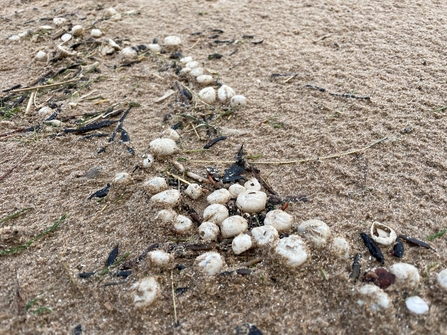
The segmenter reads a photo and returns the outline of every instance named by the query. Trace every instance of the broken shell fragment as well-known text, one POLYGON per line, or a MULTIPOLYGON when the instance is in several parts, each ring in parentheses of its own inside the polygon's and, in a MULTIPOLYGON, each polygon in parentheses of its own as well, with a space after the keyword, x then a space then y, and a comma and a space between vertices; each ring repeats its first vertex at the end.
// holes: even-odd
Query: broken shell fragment
POLYGON ((186 57, 184 57, 179 60, 181 62, 179 63, 186 64, 193 61, 193 58, 190 56, 186 57))
POLYGON ((158 44, 148 44, 147 47, 151 52, 157 53, 161 51, 161 46, 158 44))
POLYGON ((143 167, 146 168, 150 168, 152 165, 154 161, 154 157, 153 156, 149 154, 143 161, 143 167))
POLYGON ((408 309, 415 314, 419 315, 424 314, 429 311, 429 306, 423 299, 418 296, 413 296, 408 298, 404 301, 408 309))
POLYGON ((39 50, 35 56, 36 60, 41 61, 46 61, 47 59, 47 54, 43 51, 41 50, 40 52, 39 50))
POLYGON ((238 255, 248 250, 252 247, 252 243, 251 238, 249 235, 245 234, 240 234, 233 239, 232 244, 232 249, 234 253, 234 254, 238 255))
POLYGON ((266 226, 270 225, 274 227, 275 227, 278 232, 285 232, 291 229, 293 218, 291 215, 281 210, 274 210, 267 213, 265 218, 264 223, 266 226))
POLYGON ((350 254, 351 249, 349 244, 346 240, 346 239, 339 237, 335 237, 331 245, 331 249, 335 255, 339 257, 344 259, 348 259, 350 254))
POLYGON ((251 233, 256 242, 258 246, 265 246, 269 245, 274 246, 277 242, 279 239, 279 235, 277 230, 272 226, 260 226, 262 227, 257 227, 252 229, 251 233))
POLYGON ((200 238, 205 241, 211 241, 216 240, 219 234, 219 228, 215 223, 207 221, 205 221, 200 225, 198 229, 200 238))
POLYGON ((223 260, 220 254, 216 252, 207 252, 197 257, 195 261, 196 265, 204 272, 209 275, 214 275, 218 273, 221 269, 223 265, 223 260))
POLYGON ((276 254, 278 254, 285 262, 285 264, 291 267, 295 267, 299 266, 305 262, 307 258, 307 252, 305 244, 303 240, 299 236, 295 235, 291 235, 291 236, 281 239, 275 249, 276 254))
POLYGON ((251 178, 251 179, 247 181, 244 185, 244 187, 248 190, 260 191, 261 189, 261 184, 259 182, 256 178, 251 178))
POLYGON ((171 128, 169 128, 165 130, 161 134, 163 138, 167 138, 171 139, 175 141, 178 141, 180 139, 180 135, 177 132, 177 131, 171 128))
POLYGON ((212 87, 207 87, 203 89, 198 94, 201 100, 208 104, 212 104, 215 102, 216 98, 216 92, 214 88, 212 87))
POLYGON ((123 184, 121 185, 128 184, 131 180, 131 178, 129 174, 125 172, 121 172, 116 174, 114 179, 113 182, 115 184, 123 184))
POLYGON ((179 215, 175 218, 174 222, 174 226, 175 230, 179 233, 185 233, 189 231, 193 226, 192 220, 183 215, 179 215))
POLYGON ((178 148, 175 141, 171 139, 167 138, 159 138, 161 139, 156 139, 152 141, 149 145, 152 152, 155 156, 163 157, 164 156, 168 156, 178 152, 178 148))
POLYGON ((137 59, 138 57, 137 52, 131 47, 125 47, 121 52, 124 59, 129 60, 137 59))
POLYGON ((204 220, 206 221, 210 221, 218 225, 220 225, 223 221, 229 217, 229 212, 227 208, 224 205, 220 204, 212 204, 205 208, 203 215, 204 220))
POLYGON ((160 210, 155 217, 156 222, 158 220, 159 220, 164 223, 170 223, 174 221, 178 214, 173 210, 171 209, 162 209, 164 210, 160 210))
POLYGON ((83 26, 79 25, 76 25, 72 27, 71 32, 73 36, 78 37, 82 36, 84 34, 84 30, 83 26))
POLYGON ((407 284, 412 287, 416 286, 420 281, 421 278, 416 267, 410 264, 404 263, 395 263, 397 264, 393 264, 390 268, 390 272, 394 274, 398 283, 402 283, 407 284))
POLYGON ((179 204, 181 198, 181 194, 178 190, 170 189, 156 194, 150 198, 150 202, 154 205, 163 207, 167 207, 171 208, 179 204))
POLYGON ((191 62, 186 63, 185 67, 188 68, 192 69, 197 68, 200 66, 199 62, 195 61, 189 61, 191 62))
POLYGON ((385 225, 378 222, 373 222, 370 232, 371 237, 375 242, 383 245, 387 245, 387 246, 392 244, 396 241, 397 235, 392 229, 385 225))
POLYGON ((222 85, 218 90, 218 97, 221 102, 225 102, 230 99, 235 95, 235 91, 230 87, 227 85, 222 85))
POLYGON ((445 269, 437 274, 437 281, 440 286, 444 289, 447 290, 447 269, 445 269))
POLYGON ((224 220, 221 224, 221 231, 223 238, 227 238, 236 236, 244 232, 248 229, 248 224, 247 220, 240 216, 235 215, 237 216, 231 216, 224 220))
POLYGON ((222 188, 222 189, 217 190, 210 194, 207 198, 208 203, 211 204, 225 204, 231 199, 231 195, 229 191, 226 189, 222 188))
POLYGON ((202 188, 200 185, 193 183, 195 184, 190 184, 184 192, 187 196, 194 200, 195 200, 202 196, 203 192, 202 188))
POLYGON ((233 198, 237 198, 238 195, 243 192, 247 190, 245 187, 239 184, 234 184, 230 186, 228 190, 233 198))
POLYGON ((368 305, 365 301, 358 299, 357 303, 361 306, 366 304, 370 311, 375 312, 379 310, 388 308, 389 304, 390 304, 390 300, 387 293, 382 290, 377 286, 373 285, 366 285, 359 288, 359 293, 368 297, 368 305))
POLYGON ((235 95, 231 98, 230 102, 230 106, 232 107, 241 106, 246 106, 247 104, 247 99, 242 95, 235 95))
POLYGON ((159 286, 157 282, 154 277, 147 277, 142 279, 137 283, 134 284, 133 287, 137 292, 134 296, 134 302, 136 307, 142 307, 147 306, 153 303, 157 296, 159 290, 159 286))
POLYGON ((61 37, 61 39, 64 43, 65 42, 69 41, 72 37, 72 35, 67 33, 65 35, 64 33, 61 37))
POLYGON ((189 72, 191 76, 195 77, 199 77, 199 76, 203 75, 203 71, 204 71, 202 67, 197 67, 193 69, 189 72))
POLYGON ((145 190, 151 194, 153 194, 161 192, 167 189, 167 184, 165 179, 161 177, 156 177, 151 179, 144 182, 143 186, 145 190))
POLYGON ((164 45, 167 47, 176 47, 180 45, 181 43, 181 39, 179 37, 175 36, 169 36, 164 39, 164 45))
POLYGON ((324 246, 331 235, 331 231, 327 224, 322 221, 313 219, 314 220, 309 220, 302 223, 298 226, 298 234, 302 235, 305 239, 313 243, 315 246, 320 247, 324 246))
POLYGON ((236 205, 241 211, 249 213, 257 213, 261 211, 265 208, 267 200, 267 194, 261 191, 253 191, 247 190, 247 191, 240 193, 237 197, 236 205))
POLYGON ((212 84, 214 82, 214 78, 212 76, 208 75, 201 75, 197 77, 196 80, 199 84, 206 85, 212 84))

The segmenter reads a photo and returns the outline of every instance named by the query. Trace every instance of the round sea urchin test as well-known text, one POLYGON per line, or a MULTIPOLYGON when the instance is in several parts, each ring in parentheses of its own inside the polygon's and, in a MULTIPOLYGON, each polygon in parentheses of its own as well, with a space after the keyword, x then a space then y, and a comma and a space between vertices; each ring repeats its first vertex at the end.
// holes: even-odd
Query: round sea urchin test
POLYGON ((348 259, 350 254, 351 248, 349 244, 346 240, 346 239, 339 237, 335 237, 331 245, 331 249, 335 255, 339 257, 344 259, 348 259))
POLYGON ((295 235, 291 235, 291 236, 281 239, 275 249, 276 254, 277 254, 283 258, 285 262, 285 264, 291 267, 295 267, 299 266, 305 262, 307 258, 307 253, 305 244, 303 240, 299 236, 295 235))
POLYGON ((161 177, 156 177, 151 179, 144 182, 143 186, 145 190, 151 194, 153 194, 161 192, 167 189, 167 184, 165 179, 161 177))
POLYGON ((224 220, 221 224, 221 231, 223 238, 227 238, 236 236, 244 232, 248 229, 248 223, 246 219, 240 216, 235 215, 237 216, 231 216, 224 220))
POLYGON ((71 32, 73 36, 78 37, 82 36, 84 34, 84 30, 83 26, 79 25, 76 25, 72 27, 71 32))
POLYGON ((252 247, 252 243, 251 238, 249 235, 245 234, 240 234, 233 239, 232 244, 232 249, 234 253, 234 254, 238 255, 248 250, 252 247))
POLYGON ((203 215, 204 220, 206 221, 210 221, 218 225, 220 225, 223 221, 229 217, 229 212, 227 208, 224 205, 220 204, 212 204, 205 208, 203 215))
POLYGON ((397 264, 393 264, 390 268, 390 272, 396 276, 396 281, 402 283, 407 284, 412 287, 416 286, 420 281, 421 278, 416 267, 410 264, 404 263, 395 263, 397 264))
POLYGON ((202 85, 208 85, 214 83, 215 80, 214 79, 211 75, 201 75, 196 78, 196 80, 197 82, 202 85))
POLYGON ((418 315, 424 314, 424 313, 428 312, 429 308, 429 305, 422 299, 418 296, 413 296, 408 298, 404 301, 408 309, 412 312, 418 315))
POLYGON ((251 191, 247 190, 247 191, 240 193, 237 198, 236 204, 239 209, 244 212, 251 213, 251 214, 260 212, 265 208, 267 200, 267 194, 261 191, 251 191))
POLYGON ((219 228, 215 223, 207 221, 204 221, 199 227, 198 229, 200 238, 205 241, 211 241, 216 240, 219 234, 219 228))
POLYGON ((445 269, 437 274, 437 281, 440 286, 445 290, 447 290, 447 269, 445 269))
POLYGON ((247 181, 244 185, 244 187, 248 190, 260 191, 261 189, 261 184, 259 182, 256 178, 251 178, 251 179, 247 181))
POLYGON ((309 220, 300 224, 298 228, 298 234, 302 235, 305 239, 309 241, 319 248, 325 245, 331 234, 330 228, 323 221, 317 220, 309 220))
POLYGON ((221 256, 219 253, 215 252, 208 252, 201 255, 196 258, 195 262, 200 269, 204 272, 209 275, 214 275, 218 273, 221 269, 223 265, 223 261, 221 256))
POLYGON ((116 174, 114 179, 113 182, 115 184, 123 184, 121 185, 128 184, 131 180, 131 178, 129 174, 125 172, 121 172, 116 174))
POLYGON ((174 221, 174 228, 177 232, 182 234, 188 232, 193 226, 192 220, 183 215, 178 215, 174 221))
POLYGON ((180 45, 181 43, 181 39, 179 37, 175 36, 169 36, 164 39, 164 45, 167 47, 176 47, 180 45))
POLYGON ((215 102, 216 98, 216 92, 214 88, 212 87, 207 87, 203 89, 198 94, 201 100, 208 104, 212 104, 215 102))
POLYGON ((233 198, 237 198, 238 195, 243 192, 247 190, 245 187, 239 184, 234 184, 230 186, 228 190, 233 198))
POLYGON ((241 106, 246 106, 247 104, 247 99, 242 95, 235 95, 231 98, 230 102, 230 106, 232 107, 241 106))
POLYGON ((154 277, 147 277, 142 279, 137 283, 134 284, 133 287, 137 291, 134 297, 134 302, 136 307, 143 307, 152 304, 155 300, 159 290, 159 286, 157 282, 154 277))
POLYGON ((274 210, 267 213, 264 222, 265 225, 270 225, 274 227, 275 227, 278 232, 285 232, 290 230, 293 222, 293 217, 289 214, 281 210, 274 210))
POLYGON ((231 195, 229 191, 226 189, 220 189, 211 193, 207 198, 208 203, 211 204, 225 204, 231 199, 231 195))
POLYGON ((194 184, 190 184, 184 192, 187 196, 194 200, 198 199, 203 193, 202 187, 200 185, 193 183, 194 184))
POLYGON ((378 222, 373 222, 372 226, 370 231, 371 237, 375 242, 384 245, 392 245, 396 241, 397 235, 394 231, 394 230, 387 226, 378 222))
POLYGON ((171 208, 179 204, 181 198, 181 194, 178 190, 170 189, 156 194, 150 198, 150 203, 154 205, 164 207, 171 208))
POLYGON ((162 157, 171 155, 177 152, 178 148, 174 140, 167 138, 160 138, 152 141, 149 145, 152 152, 155 156, 157 156, 162 157))
POLYGON ((137 59, 138 57, 137 52, 131 47, 125 47, 121 52, 123 56, 124 59, 129 60, 137 59))
POLYGON ((256 242, 258 246, 274 246, 277 242, 279 239, 279 235, 277 230, 272 226, 263 226, 259 227, 256 227, 252 229, 252 235, 256 242))
POLYGON ((218 93, 218 99, 223 102, 225 102, 230 99, 235 95, 235 93, 233 89, 227 85, 222 85, 218 90, 217 95, 218 93))
POLYGON ((173 258, 173 256, 161 250, 157 250, 149 252, 149 258, 154 265, 161 267, 167 267, 173 258))

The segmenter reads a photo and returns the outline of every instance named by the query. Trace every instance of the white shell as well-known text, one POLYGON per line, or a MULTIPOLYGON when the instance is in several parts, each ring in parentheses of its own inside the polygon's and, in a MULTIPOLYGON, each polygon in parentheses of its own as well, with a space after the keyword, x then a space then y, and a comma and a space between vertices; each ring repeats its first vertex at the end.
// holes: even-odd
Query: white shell
POLYGON ((274 211, 269 211, 266 215, 264 222, 266 226, 270 225, 274 227, 278 232, 285 232, 290 230, 292 226, 293 221, 293 217, 289 214, 281 210, 272 210, 274 211))
POLYGON ((41 50, 37 52, 36 57, 35 55, 36 60, 41 61, 46 61, 47 59, 47 54, 43 51, 41 50))
POLYGON ((408 298, 404 301, 408 309, 415 314, 419 315, 424 314, 429 311, 429 305, 422 299, 418 296, 413 296, 408 298))
POLYGON ((169 36, 164 39, 164 45, 168 47, 175 47, 180 45, 181 43, 181 39, 179 37, 175 36, 169 36))
POLYGON ((207 252, 197 257, 195 261, 196 265, 204 272, 209 275, 214 275, 218 273, 221 269, 223 265, 223 260, 220 254, 216 252, 207 252))
MULTIPOLYGON (((366 285, 359 288, 359 293, 368 297, 369 302, 368 302, 367 306, 373 313, 381 309, 387 309, 390 304, 390 300, 387 293, 378 287, 374 285, 366 285)), ((366 302, 362 300, 358 300, 357 303, 362 306, 366 304, 366 302)))
POLYGON ((285 264, 291 267, 295 267, 299 266, 304 263, 307 259, 307 252, 305 244, 303 240, 298 235, 293 235, 281 239, 275 249, 276 254, 277 254, 283 258, 285 262, 285 264))
POLYGON ((112 39, 108 39, 108 42, 109 46, 116 50, 120 50, 121 49, 119 45, 113 40, 112 39))
POLYGON ((125 172, 120 172, 122 173, 117 173, 113 181, 114 184, 127 184, 132 180, 129 174, 125 172))
POLYGON ((224 220, 221 224, 221 231, 223 238, 227 238, 236 236, 244 232, 248 229, 248 223, 246 219, 240 216, 235 215, 237 216, 231 216, 224 220))
POLYGON ((150 202, 154 205, 165 207, 169 207, 171 208, 179 204, 181 198, 181 194, 178 190, 170 189, 156 194, 150 198, 150 202))
POLYGON ((397 264, 393 264, 390 268, 390 272, 394 274, 396 277, 396 282, 400 282, 406 284, 407 284, 412 287, 416 286, 420 281, 421 278, 416 267, 410 264, 404 263, 395 263, 397 264))
POLYGON ((194 200, 195 200, 201 197, 203 193, 202 187, 199 185, 194 183, 189 185, 188 185, 187 189, 184 192, 187 196, 194 200))
POLYGON ((51 30, 54 28, 51 26, 47 25, 43 25, 38 28, 41 30, 51 30))
POLYGON ((339 257, 343 259, 348 259, 350 255, 351 249, 351 248, 349 244, 345 238, 337 237, 335 237, 331 245, 331 249, 334 254, 339 257))
POLYGON ((190 68, 185 67, 181 69, 180 72, 181 75, 185 75, 191 72, 192 69, 190 68))
POLYGON ((218 236, 220 231, 218 226, 215 223, 207 221, 204 221, 199 227, 198 229, 200 238, 205 241, 211 241, 216 240, 218 236))
POLYGON ((256 178, 251 178, 251 179, 247 181, 244 185, 244 187, 248 190, 260 191, 261 189, 261 184, 259 182, 256 178))
POLYGON ((143 186, 145 190, 151 194, 153 194, 161 192, 167 189, 167 184, 165 179, 161 177, 156 177, 151 179, 144 182, 143 186))
POLYGON ((220 225, 223 221, 229 217, 229 212, 228 210, 224 205, 220 204, 212 204, 205 208, 203 215, 204 220, 206 221, 210 221, 218 225, 220 225))
POLYGON ((235 95, 231 98, 230 102, 230 106, 232 107, 241 106, 246 106, 247 104, 247 99, 242 95, 235 95))
POLYGON ((139 58, 138 57, 137 53, 133 48, 129 47, 125 47, 121 52, 124 59, 130 60, 135 59, 139 58))
POLYGON ((154 157, 153 156, 149 154, 143 161, 143 167, 146 168, 150 168, 152 165, 154 161, 154 157))
POLYGON ((50 107, 46 106, 38 110, 38 114, 43 116, 45 116, 43 117, 48 116, 52 114, 52 109, 50 107))
POLYGON ((302 235, 307 240, 311 242, 318 247, 324 246, 331 235, 330 229, 327 224, 319 220, 309 220, 302 223, 298 226, 298 234, 302 235))
POLYGON ((437 274, 437 281, 440 286, 444 289, 447 290, 447 269, 445 269, 437 274))
POLYGON ((248 250, 252 247, 252 241, 250 236, 246 234, 240 234, 233 239, 232 244, 232 249, 234 253, 234 254, 238 255, 248 250))
POLYGON ((134 302, 136 307, 143 307, 152 304, 155 300, 159 291, 159 285, 154 277, 147 277, 142 279, 137 283, 132 286, 137 292, 134 296, 134 302))
POLYGON ((239 184, 234 184, 230 186, 229 189, 228 189, 232 197, 233 198, 237 198, 238 195, 243 192, 247 190, 245 187, 239 184))
POLYGON ((26 32, 22 32, 17 35, 21 38, 26 36, 30 34, 30 31, 24 31, 26 32))
POLYGON ((225 102, 230 99, 235 95, 235 91, 230 87, 226 85, 222 85, 218 90, 218 97, 220 101, 225 102))
POLYGON ((115 10, 113 7, 110 7, 106 9, 105 8, 104 15, 107 18, 109 18, 117 14, 116 8, 115 10))
POLYGON ((189 57, 184 57, 180 59, 180 63, 185 64, 190 62, 194 60, 193 59, 191 56, 187 56, 189 57))
POLYGON ((388 246, 388 245, 392 245, 396 241, 397 235, 394 231, 394 230, 387 226, 378 222, 374 222, 371 226, 370 235, 371 233, 371 238, 377 243, 388 246))
POLYGON ((175 141, 177 141, 180 139, 180 135, 177 132, 177 131, 171 128, 167 128, 169 129, 164 130, 161 135, 163 138, 167 138, 171 139, 175 141))
POLYGON ((10 41, 18 41, 20 40, 20 36, 16 35, 13 35, 8 38, 10 41))
POLYGON ((57 26, 64 26, 62 25, 66 24, 67 20, 66 18, 53 18, 53 23, 57 26))
POLYGON ((186 63, 185 67, 188 68, 192 69, 197 68, 200 66, 199 62, 195 61, 189 61, 191 62, 186 63))
POLYGON ((160 138, 152 141, 149 145, 152 152, 155 156, 161 156, 159 157, 167 156, 171 155, 179 151, 175 141, 169 138, 160 138))
POLYGON ((209 204, 225 204, 231 199, 231 195, 229 191, 226 189, 219 189, 211 193, 207 198, 207 200, 209 204))
POLYGON ((72 27, 71 32, 73 36, 78 37, 82 36, 84 34, 84 30, 83 26, 79 25, 76 25, 72 27))
POLYGON ((197 77, 196 80, 199 84, 206 85, 208 85, 214 83, 215 80, 214 79, 211 75, 201 75, 197 77))
POLYGON ((183 215, 178 215, 174 221, 174 227, 176 231, 180 233, 184 233, 190 230, 193 226, 192 220, 183 215))
POLYGON ((165 267, 169 265, 173 258, 173 256, 161 250, 157 250, 149 252, 149 258, 154 265, 161 267, 165 267))
POLYGON ((252 229, 251 233, 256 242, 258 246, 265 246, 270 245, 272 246, 277 245, 276 244, 279 239, 279 235, 277 230, 272 226, 260 226, 262 227, 257 227, 252 229))
POLYGON ((164 210, 160 210, 155 217, 156 222, 158 220, 159 220, 164 223, 170 223, 174 221, 178 214, 173 210, 171 209, 162 209, 164 210))
POLYGON ((148 44, 147 47, 151 52, 157 53, 161 51, 161 46, 158 44, 148 44))
POLYGON ((64 42, 66 42, 70 40, 71 38, 72 40, 72 35, 67 33, 65 35, 64 33, 61 37, 61 40, 64 42))
POLYGON ((240 193, 237 198, 236 204, 239 209, 244 212, 251 213, 257 213, 261 211, 265 208, 267 200, 267 194, 261 191, 251 191, 247 190, 247 191, 240 193))
POLYGON ((90 35, 95 38, 98 38, 102 36, 102 33, 100 29, 92 29, 90 35))
POLYGON ((193 68, 190 72, 190 75, 194 77, 198 77, 202 75, 203 75, 203 71, 204 71, 202 67, 195 67, 197 68, 193 68))
POLYGON ((216 92, 214 88, 212 87, 207 87, 203 89, 198 94, 201 100, 208 104, 212 104, 215 102, 216 98, 216 92))

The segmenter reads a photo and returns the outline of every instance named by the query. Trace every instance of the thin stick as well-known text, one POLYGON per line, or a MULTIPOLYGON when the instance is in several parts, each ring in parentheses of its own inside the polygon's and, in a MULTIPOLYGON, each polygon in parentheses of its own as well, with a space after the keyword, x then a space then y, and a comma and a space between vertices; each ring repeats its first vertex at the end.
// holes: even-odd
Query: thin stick
POLYGON ((201 140, 201 139, 194 125, 192 124, 194 123, 190 123, 198 139, 201 140))
POLYGON ((24 115, 27 116, 28 116, 30 111, 33 104, 33 101, 36 94, 36 91, 32 91, 30 96, 29 99, 24 115))
POLYGON ((18 89, 10 91, 10 93, 22 92, 35 90, 36 89, 45 88, 54 87, 62 85, 71 83, 76 82, 81 80, 81 78, 76 78, 78 79, 74 79, 63 82, 55 83, 47 85, 43 85, 30 87, 26 88, 18 89))
POLYGON ((87 223, 90 224, 108 207, 108 204, 107 204, 87 223))
POLYGON ((75 280, 71 274, 67 265, 65 262, 61 262, 62 265, 68 276, 69 277, 72 284, 75 289, 83 296, 83 294, 82 292, 77 285, 75 280))
POLYGON ((7 177, 10 174, 26 159, 31 152, 28 152, 16 165, 4 174, 1 176, 0 177, 0 181, 7 177))
POLYGON ((194 48, 200 41, 201 39, 200 38, 189 48, 185 50, 190 50, 194 48))
POLYGON ((173 276, 173 272, 171 269, 171 280, 172 296, 174 311, 174 317, 175 325, 177 325, 178 324, 177 313, 175 298, 174 287, 173 276))
POLYGON ((166 171, 166 174, 173 177, 178 180, 188 185, 192 184, 191 183, 180 177, 176 175, 171 173, 168 171, 166 171))

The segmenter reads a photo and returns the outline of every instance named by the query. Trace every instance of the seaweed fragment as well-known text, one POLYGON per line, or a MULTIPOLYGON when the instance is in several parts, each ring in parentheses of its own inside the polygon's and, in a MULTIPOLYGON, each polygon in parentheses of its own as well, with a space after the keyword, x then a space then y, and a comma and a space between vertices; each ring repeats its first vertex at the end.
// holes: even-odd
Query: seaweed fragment
POLYGON ((215 138, 211 140, 202 148, 207 149, 209 149, 210 148, 218 142, 221 141, 225 140, 228 138, 225 136, 222 136, 215 138))
POLYGON ((88 272, 86 273, 78 273, 78 277, 83 278, 89 278, 95 275, 95 272, 88 272))
POLYGON ((119 245, 117 244, 115 248, 111 251, 106 261, 106 267, 108 267, 112 265, 116 259, 116 258, 118 254, 119 249, 119 245))
POLYGON ((354 262, 353 260, 351 275, 350 273, 349 279, 356 281, 360 273, 360 262, 361 254, 359 253, 357 253, 354 258, 354 262))
POLYGON ((384 264, 384 257, 381 251, 377 245, 367 234, 362 232, 361 234, 360 234, 366 247, 367 247, 372 256, 378 261, 383 264, 384 264))
POLYGON ((90 200, 94 197, 102 198, 108 195, 110 187, 110 186, 109 182, 105 187, 95 192, 88 197, 88 200, 90 200))
POLYGON ((392 252, 391 250, 391 255, 396 256, 394 257, 402 258, 404 254, 404 248, 402 243, 400 239, 398 237, 394 246, 392 252))
POLYGON ((431 249, 435 250, 427 243, 414 238, 412 238, 402 234, 400 234, 399 237, 414 245, 416 245, 427 249, 431 249))
POLYGON ((225 170, 223 180, 222 178, 223 183, 228 183, 235 182, 239 180, 245 180, 246 178, 240 175, 245 171, 245 159, 244 161, 242 157, 243 155, 243 146, 242 144, 237 154, 237 160, 234 164, 230 166, 230 168, 225 170))
POLYGON ((107 120, 91 124, 83 127, 77 128, 67 128, 63 129, 64 133, 71 133, 82 134, 89 131, 96 130, 101 128, 110 126, 112 124, 117 121, 108 120, 107 120))

